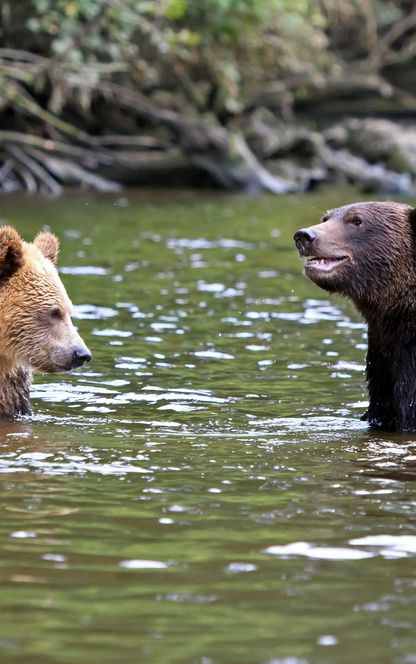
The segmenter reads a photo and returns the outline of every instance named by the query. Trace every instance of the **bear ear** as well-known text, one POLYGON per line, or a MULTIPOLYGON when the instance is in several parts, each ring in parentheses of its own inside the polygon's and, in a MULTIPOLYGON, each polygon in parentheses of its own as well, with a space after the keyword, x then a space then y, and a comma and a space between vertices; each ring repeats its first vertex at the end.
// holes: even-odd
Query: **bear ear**
POLYGON ((7 279, 23 264, 23 241, 15 229, 9 226, 0 228, 0 281, 7 279))
POLYGON ((50 260, 56 265, 58 257, 59 251, 59 241, 57 237, 53 234, 48 232, 40 232, 36 237, 34 241, 34 245, 42 252, 44 256, 50 260))

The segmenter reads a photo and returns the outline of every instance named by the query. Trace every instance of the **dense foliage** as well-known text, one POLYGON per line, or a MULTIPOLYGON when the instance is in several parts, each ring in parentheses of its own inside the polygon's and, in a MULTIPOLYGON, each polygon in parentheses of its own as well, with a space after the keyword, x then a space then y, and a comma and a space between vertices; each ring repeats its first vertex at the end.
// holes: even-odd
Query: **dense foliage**
MULTIPOLYGON (((106 72, 125 71, 127 66, 135 84, 143 87, 178 84, 201 110, 207 109, 215 96, 215 111, 240 112, 242 104, 266 82, 287 82, 285 87, 302 97, 302 87, 311 83, 322 84, 322 77, 339 76, 352 63, 360 63, 364 74, 377 72, 385 65, 414 55, 413 31, 415 22, 409 13, 411 3, 385 0, 355 0, 345 3, 332 0, 173 0, 32 0, 33 11, 26 19, 27 29, 38 36, 37 47, 43 54, 71 64, 113 63, 115 67, 100 70, 106 72), (189 85, 200 83, 192 94, 189 85), (183 79, 189 77, 188 87, 183 79)), ((282 94, 282 104, 290 102, 287 95, 282 94)))
MULTIPOLYGON (((366 97, 398 100, 402 108, 416 108, 413 92, 415 76, 400 76, 397 83, 397 71, 411 65, 416 53, 415 40, 416 19, 411 0, 352 0, 344 3, 337 0, 27 0, 17 3, 12 0, 3 0, 1 10, 0 88, 3 128, 20 131, 30 129, 34 135, 84 145, 97 145, 98 137, 109 134, 142 136, 141 146, 181 146, 184 153, 194 155, 196 140, 199 150, 220 150, 222 159, 230 157, 229 133, 243 128, 249 114, 260 106, 285 122, 292 121, 297 111, 332 99, 366 97), (185 127, 185 121, 205 123, 198 140, 185 127)), ((234 145, 231 156, 242 155, 246 148, 234 145)))

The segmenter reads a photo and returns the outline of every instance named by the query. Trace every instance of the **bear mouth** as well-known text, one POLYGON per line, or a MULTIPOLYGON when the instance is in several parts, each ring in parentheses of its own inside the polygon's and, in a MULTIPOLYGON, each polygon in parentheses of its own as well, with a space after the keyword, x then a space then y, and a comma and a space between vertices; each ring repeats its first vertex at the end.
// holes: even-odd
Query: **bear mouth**
POLYGON ((349 257, 344 255, 345 256, 334 256, 330 257, 318 256, 304 256, 305 266, 305 271, 314 271, 326 273, 331 273, 339 267, 349 261, 349 257))

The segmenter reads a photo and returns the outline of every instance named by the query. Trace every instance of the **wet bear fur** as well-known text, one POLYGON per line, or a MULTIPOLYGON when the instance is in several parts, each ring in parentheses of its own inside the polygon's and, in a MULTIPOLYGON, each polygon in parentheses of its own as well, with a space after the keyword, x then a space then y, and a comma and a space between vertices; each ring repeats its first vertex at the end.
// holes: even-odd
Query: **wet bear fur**
POLYGON ((8 226, 0 228, 0 417, 13 417, 30 414, 30 387, 33 370, 47 373, 70 370, 83 364, 91 359, 91 355, 71 321, 71 303, 55 267, 59 249, 58 239, 51 233, 39 233, 32 244, 24 242, 14 228, 8 226))
POLYGON ((416 431, 416 209, 404 204, 393 202, 355 203, 328 211, 318 225, 298 231, 294 237, 300 255, 305 258, 305 274, 319 286, 329 292, 339 293, 351 299, 368 324, 368 350, 366 360, 366 375, 369 393, 369 407, 363 418, 374 428, 391 431, 416 431))

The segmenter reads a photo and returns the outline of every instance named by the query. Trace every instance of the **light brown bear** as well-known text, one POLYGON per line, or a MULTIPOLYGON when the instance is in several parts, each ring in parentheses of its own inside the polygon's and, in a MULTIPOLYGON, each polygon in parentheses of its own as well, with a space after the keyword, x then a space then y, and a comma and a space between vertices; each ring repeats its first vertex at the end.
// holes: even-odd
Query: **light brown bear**
POLYGON ((12 417, 31 414, 30 399, 32 370, 50 373, 70 370, 91 360, 91 354, 74 327, 70 317, 71 303, 55 267, 59 250, 59 242, 52 233, 40 232, 32 243, 25 243, 13 227, 0 227, 0 417, 12 417))

